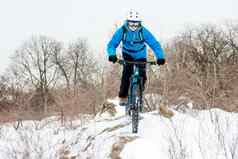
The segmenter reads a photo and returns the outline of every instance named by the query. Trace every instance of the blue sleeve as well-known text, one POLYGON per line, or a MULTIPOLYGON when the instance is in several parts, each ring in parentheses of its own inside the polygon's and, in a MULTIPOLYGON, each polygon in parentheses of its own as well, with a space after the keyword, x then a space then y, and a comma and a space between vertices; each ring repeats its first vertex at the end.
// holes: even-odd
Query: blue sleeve
POLYGON ((145 28, 143 28, 143 34, 145 42, 146 42, 153 51, 157 59, 162 59, 166 58, 164 56, 164 52, 160 44, 152 34, 145 28))
POLYGON ((112 38, 109 42, 107 46, 107 50, 108 56, 112 55, 116 55, 116 49, 120 43, 122 39, 123 33, 123 29, 122 27, 118 29, 114 34, 112 38))

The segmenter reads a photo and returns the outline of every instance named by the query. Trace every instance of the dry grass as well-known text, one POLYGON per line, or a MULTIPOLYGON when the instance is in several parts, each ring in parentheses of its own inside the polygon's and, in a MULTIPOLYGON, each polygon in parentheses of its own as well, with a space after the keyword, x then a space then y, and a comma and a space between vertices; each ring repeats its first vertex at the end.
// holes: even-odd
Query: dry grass
POLYGON ((99 107, 103 101, 101 101, 101 96, 93 89, 82 89, 77 91, 77 93, 71 91, 63 90, 52 91, 48 97, 48 103, 47 112, 44 112, 42 108, 43 106, 43 102, 40 94, 36 93, 29 93, 24 95, 20 98, 25 98, 24 102, 13 101, 0 101, 0 122, 9 122, 21 120, 40 120, 43 118, 56 115, 61 116, 62 120, 69 119, 78 118, 78 114, 86 114, 95 115, 99 111, 99 107))
POLYGON ((168 101, 168 105, 177 104, 180 98, 184 97, 193 101, 196 109, 208 109, 216 107, 228 111, 238 111, 238 102, 237 98, 238 94, 238 65, 230 64, 225 64, 221 65, 218 73, 213 70, 211 72, 207 72, 205 77, 201 72, 195 72, 190 68, 193 66, 182 66, 180 63, 178 68, 177 63, 175 59, 171 59, 170 63, 161 70, 161 76, 150 83, 149 89, 153 92, 163 95, 168 101))

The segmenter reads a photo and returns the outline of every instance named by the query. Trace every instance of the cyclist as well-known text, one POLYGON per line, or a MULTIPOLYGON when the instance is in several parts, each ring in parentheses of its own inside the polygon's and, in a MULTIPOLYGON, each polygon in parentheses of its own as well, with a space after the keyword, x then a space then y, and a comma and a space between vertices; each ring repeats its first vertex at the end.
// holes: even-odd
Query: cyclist
MULTIPOLYGON (((157 65, 161 65, 165 64, 164 52, 160 44, 151 33, 149 30, 142 25, 142 21, 140 15, 137 11, 131 10, 128 14, 126 18, 125 22, 114 34, 112 38, 109 42, 107 46, 108 60, 111 62, 115 63, 118 59, 116 55, 116 49, 122 41, 122 56, 124 60, 131 61, 145 62, 147 57, 147 53, 146 44, 148 44, 153 51, 157 60, 157 65)), ((127 103, 127 99, 130 81, 130 77, 133 71, 133 64, 127 64, 123 66, 123 69, 120 88, 119 94, 120 105, 124 105, 127 103)), ((143 84, 146 80, 146 64, 140 65, 139 70, 139 75, 143 77, 143 84)))

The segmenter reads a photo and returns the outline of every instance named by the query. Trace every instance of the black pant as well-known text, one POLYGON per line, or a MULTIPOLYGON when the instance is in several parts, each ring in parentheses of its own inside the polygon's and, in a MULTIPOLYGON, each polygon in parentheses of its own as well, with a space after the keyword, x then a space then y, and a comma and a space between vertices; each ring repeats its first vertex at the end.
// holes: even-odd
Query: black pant
MULTIPOLYGON (((127 64, 123 65, 123 70, 121 80, 120 90, 119 93, 119 97, 126 97, 128 96, 128 92, 130 84, 130 78, 133 73, 133 64, 127 64)), ((144 64, 140 64, 139 67, 139 76, 142 77, 143 81, 143 89, 147 78, 146 75, 146 65, 144 64)), ((145 59, 134 60, 129 57, 128 56, 127 54, 123 54, 123 58, 128 61, 137 61, 144 62, 147 60, 145 59)))

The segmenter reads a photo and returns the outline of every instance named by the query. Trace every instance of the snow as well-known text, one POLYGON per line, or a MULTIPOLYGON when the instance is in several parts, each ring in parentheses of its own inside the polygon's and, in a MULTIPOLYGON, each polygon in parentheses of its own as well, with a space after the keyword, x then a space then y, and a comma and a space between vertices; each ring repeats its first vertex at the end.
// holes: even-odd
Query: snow
POLYGON ((58 159, 63 156, 68 158, 85 159, 89 158, 94 159, 108 159, 117 157, 123 159, 156 159, 160 158, 167 159, 234 159, 238 158, 238 114, 226 112, 219 109, 203 110, 192 110, 192 104, 190 104, 185 112, 174 111, 175 115, 169 119, 162 116, 156 111, 141 114, 141 119, 139 125, 139 131, 136 135, 131 133, 131 125, 130 118, 125 115, 124 107, 120 107, 117 100, 108 101, 115 104, 116 114, 112 116, 106 112, 97 116, 93 119, 81 117, 77 120, 67 121, 63 126, 57 116, 48 118, 41 121, 23 121, 21 126, 17 130, 13 127, 18 123, 7 123, 0 126, 0 159, 22 159, 26 158, 35 159, 58 159))
POLYGON ((128 143, 124 149, 121 154, 121 158, 135 159, 147 159, 145 158, 154 159, 163 158, 167 158, 163 153, 158 151, 159 145, 154 143, 154 141, 149 139, 144 138, 140 138, 134 141, 135 142, 128 143))

